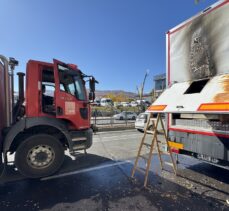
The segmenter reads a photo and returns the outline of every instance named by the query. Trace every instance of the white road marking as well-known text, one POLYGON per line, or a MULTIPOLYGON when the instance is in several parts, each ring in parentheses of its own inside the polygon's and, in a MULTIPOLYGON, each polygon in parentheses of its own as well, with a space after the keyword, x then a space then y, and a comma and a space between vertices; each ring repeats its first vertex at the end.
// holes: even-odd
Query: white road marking
POLYGON ((101 165, 102 166, 93 167, 85 169, 83 169, 71 172, 61 174, 48 177, 42 178, 41 181, 51 180, 52 179, 61 178, 67 176, 74 175, 82 173, 89 172, 102 169, 110 167, 124 164, 128 163, 132 163, 131 162, 130 160, 125 160, 127 161, 122 161, 109 164, 101 165))
POLYGON ((94 136, 95 140, 96 138, 103 139, 108 138, 109 139, 114 138, 127 137, 139 137, 137 136, 141 137, 144 135, 141 134, 135 134, 131 135, 126 135, 112 136, 103 136, 99 137, 95 136, 97 137, 94 136))
POLYGON ((93 143, 99 143, 106 142, 119 141, 128 140, 132 140, 129 138, 118 138, 120 139, 116 139, 104 140, 94 140, 93 143))
POLYGON ((112 131, 108 131, 100 132, 96 132, 96 134, 99 134, 110 133, 108 132, 112 133, 116 133, 125 132, 123 131, 128 132, 134 132, 132 131, 139 132, 134 129, 129 129, 131 130, 126 130, 112 131))
POLYGON ((96 137, 93 139, 93 143, 109 142, 114 141, 125 140, 129 140, 135 138, 140 138, 143 136, 141 135, 130 135, 132 136, 128 135, 124 135, 126 136, 118 136, 108 137, 104 137, 98 138, 100 137, 96 137), (106 138, 108 139, 105 139, 106 138))

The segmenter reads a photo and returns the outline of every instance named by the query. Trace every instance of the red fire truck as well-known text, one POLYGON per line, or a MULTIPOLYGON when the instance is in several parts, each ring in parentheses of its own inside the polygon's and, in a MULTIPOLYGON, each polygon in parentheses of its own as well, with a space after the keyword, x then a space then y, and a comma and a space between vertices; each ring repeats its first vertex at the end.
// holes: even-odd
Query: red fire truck
POLYGON ((1 163, 7 164, 7 158, 9 153, 15 153, 15 164, 20 173, 28 177, 35 178, 47 176, 56 172, 62 165, 64 158, 64 152, 67 148, 72 155, 78 150, 87 149, 92 145, 92 130, 90 127, 90 101, 94 100, 95 83, 97 82, 93 76, 88 76, 81 72, 76 65, 63 63, 54 59, 52 63, 30 60, 28 61, 26 71, 26 87, 24 92, 24 73, 18 73, 18 99, 15 99, 14 92, 14 70, 18 63, 15 59, 0 56, 0 141, 1 163), (88 99, 85 86, 85 78, 88 78, 90 85, 89 101, 88 99))

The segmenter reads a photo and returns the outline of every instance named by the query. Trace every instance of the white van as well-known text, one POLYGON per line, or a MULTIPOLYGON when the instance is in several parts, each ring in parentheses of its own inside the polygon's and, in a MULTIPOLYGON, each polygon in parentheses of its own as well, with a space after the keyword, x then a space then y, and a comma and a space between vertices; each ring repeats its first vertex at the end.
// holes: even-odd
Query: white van
POLYGON ((113 106, 113 101, 109 98, 102 98, 100 102, 100 105, 103 106, 113 106))

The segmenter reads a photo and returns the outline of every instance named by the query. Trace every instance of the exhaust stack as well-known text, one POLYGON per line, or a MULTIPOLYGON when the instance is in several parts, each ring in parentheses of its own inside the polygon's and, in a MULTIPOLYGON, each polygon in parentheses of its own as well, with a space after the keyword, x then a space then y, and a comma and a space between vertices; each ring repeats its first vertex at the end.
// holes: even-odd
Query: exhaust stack
POLYGON ((6 121, 5 123, 6 127, 10 127, 10 126, 12 122, 12 106, 10 86, 9 69, 9 62, 7 58, 5 56, 1 55, 0 54, 0 58, 4 66, 4 73, 5 89, 4 88, 5 96, 5 107, 6 121))
POLYGON ((19 100, 22 105, 25 99, 24 96, 24 78, 25 74, 21 72, 19 72, 17 73, 18 77, 18 84, 19 88, 18 86, 19 94, 19 100))

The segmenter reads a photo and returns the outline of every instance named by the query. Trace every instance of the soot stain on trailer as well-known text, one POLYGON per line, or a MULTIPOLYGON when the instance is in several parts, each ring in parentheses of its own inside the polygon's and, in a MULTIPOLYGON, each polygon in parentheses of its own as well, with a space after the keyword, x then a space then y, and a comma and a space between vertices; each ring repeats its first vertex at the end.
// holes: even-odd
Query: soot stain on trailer
POLYGON ((209 31, 211 27, 212 24, 205 24, 204 17, 205 16, 200 16, 200 17, 193 21, 191 25, 190 26, 188 33, 189 41, 189 72, 191 80, 197 80, 205 78, 207 78, 215 76, 217 71, 216 72, 215 63, 212 54, 211 43, 212 43, 209 35, 209 31))
POLYGON ((222 93, 217 94, 214 98, 214 102, 229 102, 229 75, 224 75, 226 76, 222 76, 222 80, 219 82, 223 88, 224 92, 222 93))

